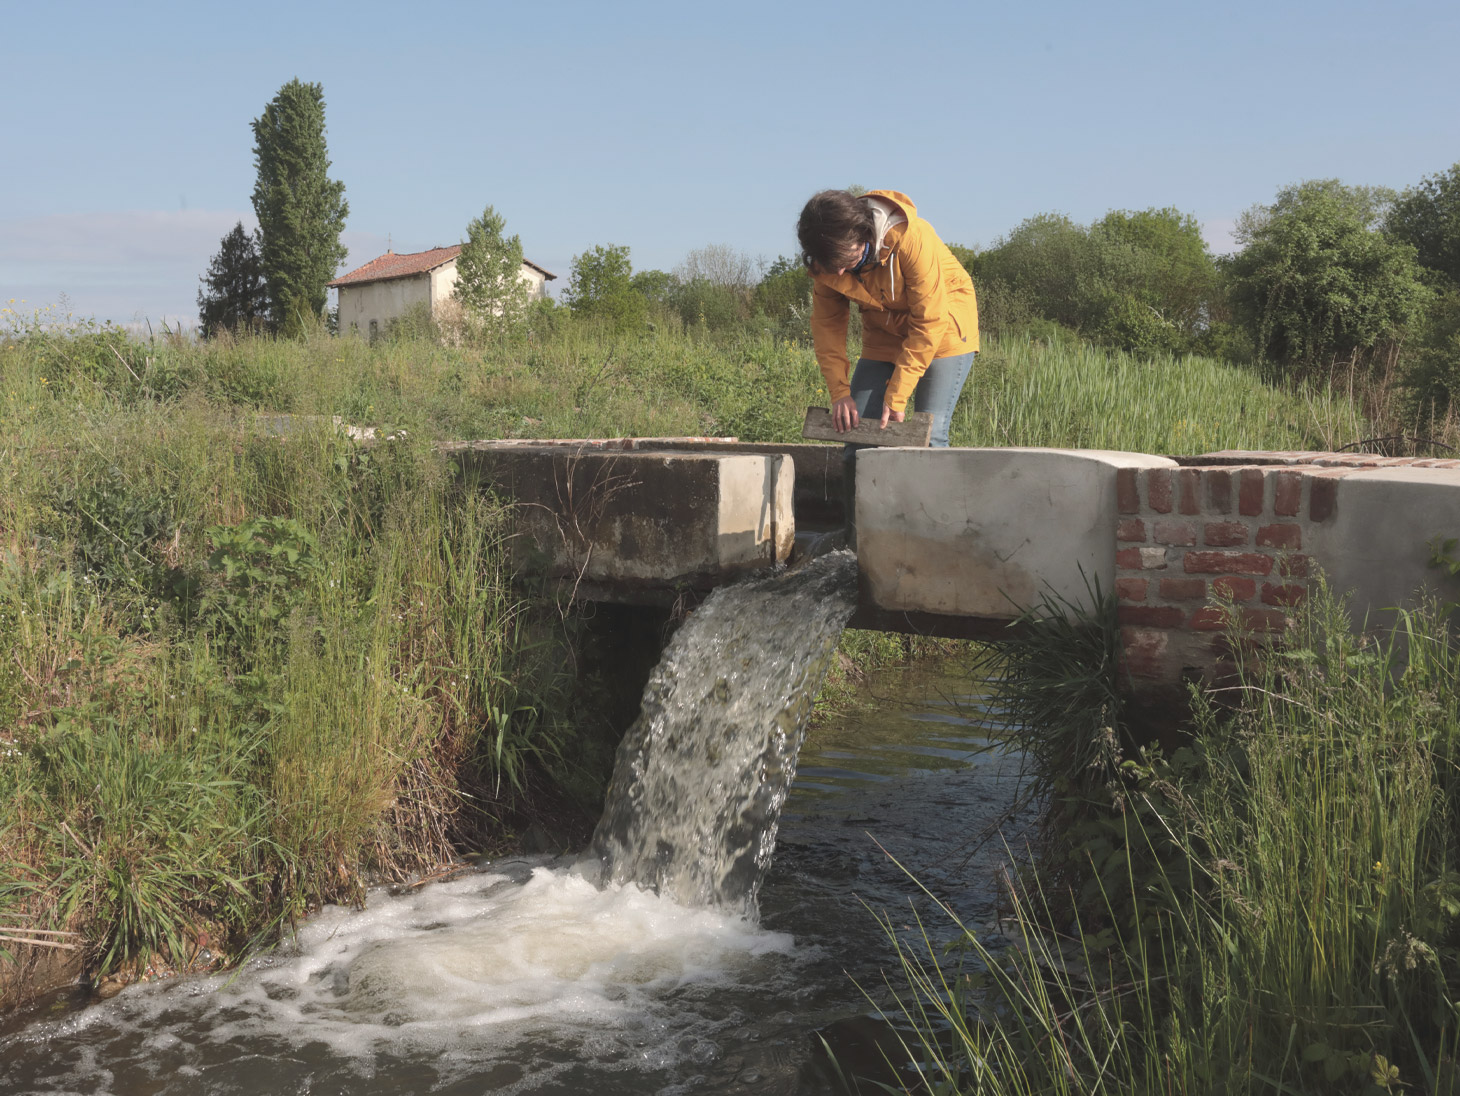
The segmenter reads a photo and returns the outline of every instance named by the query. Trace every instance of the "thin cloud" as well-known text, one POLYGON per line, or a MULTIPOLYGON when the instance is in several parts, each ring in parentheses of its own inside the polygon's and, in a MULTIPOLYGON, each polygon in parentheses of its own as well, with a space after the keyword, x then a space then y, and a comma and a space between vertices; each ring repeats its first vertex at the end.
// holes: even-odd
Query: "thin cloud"
POLYGON ((36 306, 57 303, 63 293, 76 315, 127 322, 144 318, 189 317, 196 312, 196 286, 224 235, 239 221, 252 228, 253 214, 226 210, 131 210, 48 215, 34 218, 0 220, 0 297, 23 299, 36 306))
MULTIPOLYGON (((23 300, 33 307, 59 304, 64 297, 69 311, 78 316, 132 324, 146 320, 179 319, 190 325, 196 318, 198 285, 223 237, 240 221, 250 231, 257 223, 252 211, 194 209, 170 211, 136 210, 59 214, 19 219, 0 219, 0 300, 23 300)), ((386 250, 384 235, 346 231, 341 238, 351 252, 346 266, 357 265, 386 250)))

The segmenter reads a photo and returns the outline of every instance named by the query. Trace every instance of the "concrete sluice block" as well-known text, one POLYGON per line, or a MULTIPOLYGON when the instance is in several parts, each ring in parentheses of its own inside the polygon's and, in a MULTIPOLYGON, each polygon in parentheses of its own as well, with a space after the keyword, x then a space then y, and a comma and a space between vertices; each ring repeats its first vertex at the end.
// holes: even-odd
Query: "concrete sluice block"
POLYGON ((515 566, 550 577, 623 589, 707 588, 747 571, 770 567, 789 558, 795 533, 792 505, 795 466, 789 457, 773 453, 658 452, 585 446, 475 442, 448 448, 463 478, 514 503, 515 533, 511 543, 515 566))
POLYGON ((857 456, 856 507, 858 558, 866 594, 879 609, 1007 619, 1052 593, 1076 605, 1088 604, 1087 579, 1111 591, 1115 573, 1116 475, 1121 468, 1175 468, 1175 462, 1165 457, 1105 451, 1020 448, 978 449, 868 449, 857 456))
POLYGON ((1338 479, 1331 519, 1308 525, 1309 551, 1335 591, 1349 596, 1349 612, 1355 624, 1375 629, 1391 627, 1396 619, 1396 607, 1416 606, 1425 596, 1452 601, 1457 595, 1457 582, 1432 564, 1432 541, 1460 537, 1460 469, 1397 467, 1350 472, 1338 479))

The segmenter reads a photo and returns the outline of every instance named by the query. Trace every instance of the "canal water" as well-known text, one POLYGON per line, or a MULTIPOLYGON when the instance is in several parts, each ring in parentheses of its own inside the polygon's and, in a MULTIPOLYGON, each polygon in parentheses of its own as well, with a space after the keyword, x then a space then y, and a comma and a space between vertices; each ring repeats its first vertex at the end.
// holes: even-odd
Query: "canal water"
POLYGON ((953 933, 906 870, 974 926, 996 917, 998 867, 1033 819, 1004 816, 1016 797, 1018 759, 982 750, 989 713, 979 684, 949 664, 937 669, 880 671, 861 687, 854 709, 812 728, 783 808, 775 853, 759 889, 759 921, 716 908, 688 908, 628 884, 598 888, 565 861, 522 859, 489 863, 462 877, 400 894, 373 892, 365 910, 325 909, 286 946, 228 975, 132 986, 108 1002, 48 1016, 43 1008, 13 1019, 0 1034, 0 1092, 179 1096, 239 1094, 440 1094, 841 1093, 838 1070, 891 1081, 878 1046, 894 1044, 900 1017, 878 1018, 900 981, 896 956, 872 911, 884 913, 900 931, 915 935, 919 915, 938 943, 953 933), (976 841, 1000 825, 1003 839, 976 841))

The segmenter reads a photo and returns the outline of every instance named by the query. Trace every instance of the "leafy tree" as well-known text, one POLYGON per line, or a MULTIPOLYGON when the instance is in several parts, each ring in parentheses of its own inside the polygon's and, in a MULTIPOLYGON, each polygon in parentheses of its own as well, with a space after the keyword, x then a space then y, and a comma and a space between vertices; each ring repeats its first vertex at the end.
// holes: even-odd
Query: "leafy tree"
POLYGON ((1167 322, 1188 333, 1207 321, 1218 285, 1217 268, 1195 217, 1169 207, 1139 211, 1112 211, 1092 226, 1090 233, 1106 246, 1102 249, 1108 256, 1122 248, 1129 250, 1137 260, 1127 266, 1131 277, 1119 288, 1153 310, 1167 322))
POLYGON ((678 284, 674 276, 665 271, 655 269, 633 273, 631 280, 631 285, 635 292, 643 296, 648 303, 662 305, 670 303, 678 284))
POLYGON ((268 313, 267 285, 264 280, 258 231, 246 232, 240 220, 221 240, 219 252, 213 256, 208 271, 200 280, 203 286, 197 294, 203 338, 211 338, 223 331, 257 332, 263 325, 268 313))
POLYGON ((473 321, 489 333, 500 334, 515 328, 525 316, 529 300, 529 286, 522 278, 523 250, 518 236, 505 237, 505 221, 489 204, 481 217, 471 220, 457 263, 458 279, 452 294, 471 313, 473 321))
POLYGON ((1219 305, 1219 278, 1195 218, 1172 208, 1112 212, 1087 228, 1058 213, 1031 217, 983 253, 959 247, 954 254, 974 276, 983 324, 991 328, 1028 325, 1038 320, 1051 321, 1105 343, 1148 353, 1189 349, 1205 338, 1219 305))
POLYGON ((685 259, 675 270, 677 285, 674 301, 686 325, 701 324, 713 330, 724 330, 748 319, 752 308, 752 296, 756 280, 756 263, 746 254, 726 244, 713 244, 689 252, 685 259))
POLYGON ((575 315, 598 317, 606 321, 617 331, 626 331, 640 326, 644 318, 646 302, 644 296, 634 290, 629 247, 609 244, 596 246, 574 258, 565 298, 575 315))
POLYGON ((809 314, 812 280, 802 261, 779 255, 769 266, 754 290, 754 304, 756 309, 773 320, 784 321, 797 317, 806 318, 809 314))
POLYGON ((1077 329, 1085 318, 1082 283, 1087 282, 1094 266, 1088 231, 1063 214, 1039 214, 1028 219, 977 257, 975 289, 981 294, 995 291, 1018 303, 1024 313, 1038 316, 1077 329))
POLYGON ((1423 322, 1418 325, 1416 337, 1407 346, 1402 372, 1406 408, 1417 432, 1428 435, 1435 433, 1433 424, 1436 419, 1443 420, 1451 409, 1460 407, 1460 288, 1442 290, 1427 310, 1423 322))
POLYGON ((1414 248, 1377 230, 1392 194, 1376 188, 1346 187, 1336 180, 1316 180, 1282 189, 1273 205, 1256 207, 1240 216, 1235 235, 1243 249, 1226 263, 1232 306, 1249 331, 1260 360, 1303 372, 1395 338, 1418 318, 1429 297, 1415 259, 1414 248))
POLYGON ((1447 171, 1427 177, 1417 186, 1406 190, 1394 203, 1386 219, 1385 226, 1390 234, 1414 247, 1420 264, 1441 276, 1454 286, 1460 286, 1460 161, 1447 171))
POLYGON ((259 220, 263 270, 268 286, 273 329, 293 334, 309 318, 319 317, 326 303, 326 285, 348 252, 339 239, 348 211, 343 182, 329 179, 322 85, 292 80, 284 85, 253 124, 257 177, 251 201, 259 220))

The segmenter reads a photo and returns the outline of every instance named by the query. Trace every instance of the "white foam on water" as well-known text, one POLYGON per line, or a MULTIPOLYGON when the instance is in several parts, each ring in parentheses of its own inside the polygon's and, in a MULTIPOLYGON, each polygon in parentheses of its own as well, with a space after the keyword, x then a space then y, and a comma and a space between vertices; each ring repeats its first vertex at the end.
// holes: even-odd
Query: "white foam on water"
POLYGON ((722 911, 687 908, 632 885, 598 888, 572 871, 537 867, 524 883, 488 872, 420 888, 404 896, 373 893, 365 910, 328 907, 302 927, 290 945, 233 975, 130 987, 116 998, 59 1021, 30 1025, 6 1050, 7 1057, 23 1044, 86 1043, 50 1081, 93 1092, 109 1091, 119 1064, 113 1056, 153 1060, 145 1071, 171 1076, 178 1087, 156 1091, 197 1091, 197 1069, 265 1046, 305 1051, 310 1057, 347 1058, 356 1074, 371 1077, 380 1061, 423 1058, 443 1077, 546 1054, 541 1069, 550 1074, 567 1055, 621 1069, 655 1069, 713 1054, 716 1019, 694 1017, 698 991, 758 984, 785 967, 793 939, 722 911))

